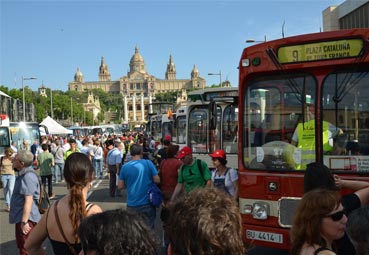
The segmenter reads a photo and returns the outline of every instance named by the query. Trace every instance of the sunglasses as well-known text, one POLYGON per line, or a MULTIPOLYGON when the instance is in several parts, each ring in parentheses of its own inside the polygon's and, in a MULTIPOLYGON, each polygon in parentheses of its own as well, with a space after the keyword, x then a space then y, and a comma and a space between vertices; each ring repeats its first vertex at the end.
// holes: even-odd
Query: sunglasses
POLYGON ((344 210, 340 210, 342 211, 339 211, 333 214, 327 216, 325 217, 329 217, 334 221, 339 221, 344 217, 342 216, 346 215, 346 211, 344 210))

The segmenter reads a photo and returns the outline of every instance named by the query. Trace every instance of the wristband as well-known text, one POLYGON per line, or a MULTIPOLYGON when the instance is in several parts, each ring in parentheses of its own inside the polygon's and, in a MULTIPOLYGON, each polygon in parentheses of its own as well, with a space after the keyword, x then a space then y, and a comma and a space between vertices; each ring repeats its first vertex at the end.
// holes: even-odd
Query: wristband
POLYGON ((28 224, 28 222, 21 222, 22 225, 24 225, 28 224))

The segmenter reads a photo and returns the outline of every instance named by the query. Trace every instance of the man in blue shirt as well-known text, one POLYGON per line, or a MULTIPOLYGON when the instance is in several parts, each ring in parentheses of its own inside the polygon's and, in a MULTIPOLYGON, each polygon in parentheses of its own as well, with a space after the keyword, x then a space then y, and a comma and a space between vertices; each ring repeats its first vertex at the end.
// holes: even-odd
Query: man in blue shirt
POLYGON ((122 143, 119 141, 115 141, 109 140, 107 146, 108 144, 109 153, 108 151, 107 157, 107 161, 110 177, 109 188, 111 198, 116 196, 117 188, 117 177, 115 176, 119 175, 122 159, 121 148, 122 150, 122 143))
POLYGON ((148 226, 154 229, 155 220, 156 216, 156 208, 150 202, 147 195, 147 192, 151 183, 154 182, 158 184, 160 181, 157 170, 153 163, 149 160, 142 159, 143 150, 142 146, 137 144, 133 144, 130 149, 132 160, 122 166, 119 177, 118 188, 123 188, 125 184, 127 191, 127 209, 135 212, 142 215, 148 226))

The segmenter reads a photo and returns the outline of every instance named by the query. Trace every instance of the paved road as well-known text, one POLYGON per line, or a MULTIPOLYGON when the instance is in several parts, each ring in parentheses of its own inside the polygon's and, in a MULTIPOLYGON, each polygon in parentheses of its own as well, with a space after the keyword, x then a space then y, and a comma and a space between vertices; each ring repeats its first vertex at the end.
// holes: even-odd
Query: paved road
MULTIPOLYGON (((113 198, 109 196, 109 182, 107 178, 100 180, 95 180, 93 183, 93 187, 90 192, 88 200, 99 205, 104 211, 126 207, 125 200, 126 202, 126 197, 125 190, 122 191, 122 196, 113 198)), ((18 254, 18 250, 16 246, 14 225, 8 224, 8 212, 5 211, 5 207, 3 191, 1 188, 0 193, 0 255, 11 255, 18 254)), ((288 253, 261 247, 256 247, 248 252, 248 255, 286 255, 288 253)), ((56 196, 52 201, 53 202, 59 199, 67 193, 66 183, 60 183, 56 184, 54 183, 53 189, 56 196)), ((156 232, 157 239, 162 239, 162 230, 160 221, 157 217, 156 232)), ((47 239, 44 244, 47 254, 53 254, 51 246, 47 239)), ((159 255, 164 255, 163 247, 159 247, 159 255)), ((159 210, 156 214, 159 215, 159 210)))

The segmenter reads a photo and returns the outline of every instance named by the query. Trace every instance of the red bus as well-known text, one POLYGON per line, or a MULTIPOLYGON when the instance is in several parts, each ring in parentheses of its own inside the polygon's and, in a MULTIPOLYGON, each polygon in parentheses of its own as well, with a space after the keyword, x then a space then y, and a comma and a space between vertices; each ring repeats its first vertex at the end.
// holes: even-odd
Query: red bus
POLYGON ((354 29, 301 35, 258 44, 244 49, 239 64, 239 141, 238 145, 239 195, 239 205, 242 216, 244 237, 248 243, 288 250, 290 243, 289 233, 295 208, 303 194, 303 176, 307 164, 314 161, 323 162, 335 173, 343 178, 369 181, 369 53, 369 29, 354 29), (310 136, 310 143, 301 145, 297 143, 299 137, 306 134, 310 136), (313 125, 303 124, 313 119, 313 125), (311 146, 310 150, 306 150, 305 146, 311 146))

